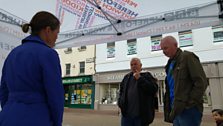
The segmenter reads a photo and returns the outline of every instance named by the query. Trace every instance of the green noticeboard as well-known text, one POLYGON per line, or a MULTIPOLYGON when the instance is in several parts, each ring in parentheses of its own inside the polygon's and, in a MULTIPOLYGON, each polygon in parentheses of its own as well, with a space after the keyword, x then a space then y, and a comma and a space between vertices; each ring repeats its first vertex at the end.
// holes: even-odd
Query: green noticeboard
POLYGON ((74 84, 87 83, 91 83, 92 81, 92 76, 81 76, 77 77, 67 77, 62 79, 62 83, 65 85, 74 84))

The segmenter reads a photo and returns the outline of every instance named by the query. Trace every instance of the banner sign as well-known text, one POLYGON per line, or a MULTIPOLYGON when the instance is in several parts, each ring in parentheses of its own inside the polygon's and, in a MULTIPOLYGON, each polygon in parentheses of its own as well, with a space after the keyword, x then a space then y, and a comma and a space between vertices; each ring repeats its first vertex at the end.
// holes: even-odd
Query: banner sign
MULTIPOLYGON (((82 25, 80 21, 78 26, 80 29, 75 30, 61 33, 57 42, 56 48, 60 48, 78 46, 103 43, 106 42, 112 42, 121 40, 132 39, 142 37, 155 35, 159 35, 165 33, 181 31, 198 28, 210 26, 218 25, 222 24, 222 20, 219 17, 219 11, 217 2, 208 3, 199 5, 187 8, 155 14, 147 16, 141 18, 137 18, 131 17, 135 19, 124 20, 119 23, 112 21, 113 25, 109 24, 105 24, 92 27, 82 28, 86 25, 82 25)), ((132 16, 137 16, 137 13, 131 11, 132 16)))
POLYGON ((10 51, 21 43, 22 38, 23 38, 27 35, 22 32, 20 25, 24 23, 25 21, 1 9, 0 10, 0 76, 1 78, 2 71, 2 67, 7 56, 10 51))
POLYGON ((188 8, 181 9, 173 11, 166 12, 158 14, 150 15, 146 17, 142 18, 138 18, 131 20, 125 20, 120 23, 116 23, 113 27, 111 24, 97 26, 97 27, 86 28, 67 32, 61 33, 57 43, 56 48, 60 48, 78 46, 84 45, 95 44, 106 42, 111 42, 116 41, 136 38, 154 35, 157 35, 170 32, 182 31, 197 28, 209 26, 218 25, 222 23, 222 20, 218 16, 219 11, 218 4, 214 2, 188 8), (121 35, 117 35, 117 28, 121 35))
POLYGON ((61 19, 59 20, 64 21, 65 15, 64 13, 67 12, 72 13, 76 19, 75 18, 76 22, 72 24, 75 24, 75 29, 81 29, 85 28, 90 27, 94 24, 95 20, 98 20, 95 18, 98 18, 107 22, 107 19, 101 10, 100 10, 95 6, 100 6, 103 10, 105 12, 109 14, 109 15, 118 19, 133 19, 139 15, 135 10, 132 9, 137 8, 138 4, 139 3, 129 0, 95 0, 97 2, 95 4, 93 0, 59 0, 57 4, 57 16, 61 19))
POLYGON ((111 42, 123 40, 156 35, 160 35, 164 33, 174 32, 216 25, 222 24, 222 21, 219 17, 219 5, 216 0, 189 0, 185 1, 173 0, 164 1, 154 0, 46 0, 34 0, 30 1, 24 0, 17 1, 9 0, 0 0, 0 7, 8 12, 20 17, 25 20, 30 21, 34 14, 39 11, 48 11, 56 15, 61 22, 60 33, 55 48, 63 48, 111 42), (24 3, 31 6, 24 7, 24 3))

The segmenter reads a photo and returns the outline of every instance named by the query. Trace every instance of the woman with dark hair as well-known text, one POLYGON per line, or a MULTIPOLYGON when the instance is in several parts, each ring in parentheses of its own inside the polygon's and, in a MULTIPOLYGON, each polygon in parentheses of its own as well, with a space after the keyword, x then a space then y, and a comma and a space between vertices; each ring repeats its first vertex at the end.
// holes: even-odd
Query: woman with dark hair
POLYGON ((62 122, 64 107, 64 91, 61 78, 61 70, 59 58, 57 53, 53 48, 59 32, 60 27, 60 23, 58 19, 52 14, 48 12, 42 11, 35 14, 30 23, 22 25, 22 29, 26 34, 29 30, 32 34, 22 40, 22 44, 12 50, 6 59, 3 67, 2 74, 0 90, 0 99, 2 110, 0 113, 0 126, 62 126, 62 122))

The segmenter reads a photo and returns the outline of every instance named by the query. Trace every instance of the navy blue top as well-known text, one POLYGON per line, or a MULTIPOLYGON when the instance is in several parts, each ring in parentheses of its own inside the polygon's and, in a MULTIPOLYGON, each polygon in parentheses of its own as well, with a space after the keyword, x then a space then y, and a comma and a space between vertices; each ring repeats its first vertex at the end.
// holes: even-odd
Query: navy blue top
POLYGON ((6 60, 3 67, 2 74, 0 90, 0 98, 2 109, 0 113, 0 125, 3 126, 26 126, 30 125, 35 126, 46 126, 50 125, 57 126, 62 126, 62 122, 64 107, 64 91, 62 83, 61 74, 61 70, 60 63, 58 55, 56 51, 45 44, 38 36, 33 36, 31 35, 22 40, 22 44, 11 51, 6 60))

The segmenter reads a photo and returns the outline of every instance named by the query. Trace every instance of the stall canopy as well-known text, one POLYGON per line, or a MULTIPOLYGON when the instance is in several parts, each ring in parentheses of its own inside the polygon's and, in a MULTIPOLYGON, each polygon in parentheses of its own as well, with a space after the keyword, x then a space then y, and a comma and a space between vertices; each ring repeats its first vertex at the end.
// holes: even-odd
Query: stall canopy
POLYGON ((180 31, 222 24, 222 0, 189 0, 185 1, 175 0, 107 0, 31 0, 21 0, 17 1, 9 0, 0 0, 0 8, 5 11, 0 13, 1 23, 7 24, 5 23, 14 24, 14 28, 27 21, 30 21, 31 17, 38 11, 44 10, 49 11, 56 15, 61 20, 61 30, 55 48, 63 48, 102 43, 111 42, 142 37, 154 35, 159 35, 165 33, 180 31), (17 23, 11 23, 16 20, 16 16, 20 17, 24 20, 17 23), (6 12, 9 12, 17 16, 8 15, 6 12), (10 20, 6 18, 11 18, 10 20))

